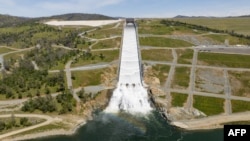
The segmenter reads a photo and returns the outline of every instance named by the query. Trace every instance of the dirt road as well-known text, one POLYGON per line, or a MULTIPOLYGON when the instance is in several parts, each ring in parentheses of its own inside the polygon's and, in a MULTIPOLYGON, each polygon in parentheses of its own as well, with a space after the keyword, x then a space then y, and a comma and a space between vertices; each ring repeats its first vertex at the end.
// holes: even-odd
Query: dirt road
MULTIPOLYGON (((17 134, 30 130, 46 125, 47 125, 53 122, 54 121, 58 120, 46 115, 30 114, 15 114, 15 117, 20 117, 35 118, 39 118, 46 119, 46 121, 36 125, 32 126, 22 129, 14 131, 12 131, 8 133, 1 135, 0 136, 0 140, 7 137, 17 134)), ((11 117, 11 114, 6 114, 8 115, 0 115, 0 118, 6 118, 11 117)))
POLYGON ((229 115, 220 115, 212 116, 205 118, 189 120, 177 121, 172 122, 171 124, 179 127, 184 129, 191 130, 209 129, 220 128, 222 128, 224 123, 225 124, 230 122, 245 121, 249 121, 250 113, 250 112, 246 112, 242 113, 238 113, 229 115))

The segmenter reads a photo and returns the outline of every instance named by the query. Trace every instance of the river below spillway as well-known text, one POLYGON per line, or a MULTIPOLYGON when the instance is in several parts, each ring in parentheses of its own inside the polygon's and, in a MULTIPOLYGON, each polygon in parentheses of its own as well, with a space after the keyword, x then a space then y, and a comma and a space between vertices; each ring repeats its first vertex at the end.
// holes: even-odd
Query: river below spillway
POLYGON ((142 117, 143 116, 138 116, 138 117, 123 113, 115 115, 111 114, 101 113, 96 114, 93 120, 89 121, 85 125, 78 129, 76 133, 70 136, 57 136, 42 138, 34 139, 29 141, 223 141, 223 130, 221 129, 210 130, 192 131, 188 131, 169 125, 167 121, 160 116, 160 114, 155 111, 150 114, 150 115, 142 117))

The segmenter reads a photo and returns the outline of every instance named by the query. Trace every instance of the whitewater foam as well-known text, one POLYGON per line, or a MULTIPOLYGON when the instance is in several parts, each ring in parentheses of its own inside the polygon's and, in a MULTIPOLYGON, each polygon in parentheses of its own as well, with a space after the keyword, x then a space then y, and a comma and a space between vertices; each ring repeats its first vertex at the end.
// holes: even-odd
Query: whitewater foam
POLYGON ((136 28, 134 24, 128 24, 124 26, 123 39, 121 58, 121 61, 119 71, 119 80, 117 86, 117 87, 114 91, 109 104, 107 108, 106 107, 105 112, 112 113, 116 113, 120 111, 124 111, 129 113, 134 114, 140 113, 145 114, 149 113, 152 109, 150 105, 148 96, 147 91, 142 85, 141 73, 140 68, 141 67, 140 62, 139 56, 137 39, 136 28))

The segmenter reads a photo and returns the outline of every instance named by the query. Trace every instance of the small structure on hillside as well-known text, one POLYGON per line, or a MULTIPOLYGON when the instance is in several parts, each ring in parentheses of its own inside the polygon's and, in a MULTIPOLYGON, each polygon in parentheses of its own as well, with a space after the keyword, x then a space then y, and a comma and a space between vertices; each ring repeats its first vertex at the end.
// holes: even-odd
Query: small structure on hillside
POLYGON ((126 24, 130 23, 135 24, 135 20, 132 18, 127 18, 126 20, 126 24))

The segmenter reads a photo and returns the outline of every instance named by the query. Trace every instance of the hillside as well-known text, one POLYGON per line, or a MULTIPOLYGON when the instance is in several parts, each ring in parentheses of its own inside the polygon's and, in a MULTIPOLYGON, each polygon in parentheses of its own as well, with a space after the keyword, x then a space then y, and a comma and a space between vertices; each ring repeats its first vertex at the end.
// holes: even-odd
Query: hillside
POLYGON ((172 20, 179 21, 185 23, 191 24, 204 26, 215 29, 228 31, 244 35, 249 36, 250 34, 250 26, 249 21, 250 23, 250 17, 246 15, 245 16, 231 17, 220 17, 222 18, 216 17, 192 17, 178 16, 174 18, 170 19, 172 20))
POLYGON ((250 15, 246 15, 236 16, 220 17, 212 16, 190 16, 182 15, 178 15, 172 18, 234 18, 247 17, 248 17, 249 19, 250 15))
POLYGON ((0 14, 0 27, 5 27, 16 26, 22 24, 26 22, 31 22, 44 21, 53 19, 62 20, 72 21, 77 20, 102 20, 115 19, 115 18, 99 14, 92 14, 74 13, 68 13, 70 14, 54 15, 56 16, 44 17, 32 18, 20 17, 8 15, 4 15, 0 14))
POLYGON ((52 19, 63 20, 71 21, 80 20, 103 20, 114 19, 114 18, 107 16, 99 14, 90 14, 74 13, 71 13, 67 14, 57 15, 53 16, 47 17, 36 18, 39 20, 48 20, 52 19))
POLYGON ((0 27, 7 26, 12 26, 17 25, 26 21, 30 20, 29 18, 21 17, 6 15, 4 15, 0 14, 0 27))

